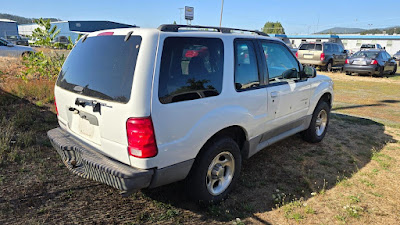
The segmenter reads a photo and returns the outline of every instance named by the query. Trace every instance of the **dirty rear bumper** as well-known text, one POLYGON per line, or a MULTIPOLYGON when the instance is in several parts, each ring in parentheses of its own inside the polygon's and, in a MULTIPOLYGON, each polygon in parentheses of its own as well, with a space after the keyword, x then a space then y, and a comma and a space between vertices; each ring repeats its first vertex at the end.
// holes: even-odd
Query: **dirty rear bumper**
POLYGON ((150 186, 154 172, 153 170, 145 170, 132 167, 115 160, 99 153, 90 146, 84 145, 80 141, 64 130, 60 128, 51 129, 47 134, 53 146, 61 156, 62 160, 69 170, 78 175, 85 178, 101 182, 125 192, 129 192, 140 189, 145 188, 150 186))

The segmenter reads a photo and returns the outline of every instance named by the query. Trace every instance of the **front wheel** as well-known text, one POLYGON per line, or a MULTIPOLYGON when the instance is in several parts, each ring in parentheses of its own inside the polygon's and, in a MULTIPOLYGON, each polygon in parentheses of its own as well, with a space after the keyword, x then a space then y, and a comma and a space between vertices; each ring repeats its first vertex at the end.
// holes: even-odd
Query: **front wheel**
POLYGON ((328 126, 329 124, 330 108, 326 102, 324 101, 320 101, 316 107, 312 116, 311 122, 310 123, 309 128, 301 133, 304 140, 311 143, 316 143, 322 141, 327 131, 328 126))
POLYGON ((187 187, 189 197, 200 203, 210 204, 219 202, 226 198, 233 187, 237 182, 240 174, 241 166, 241 156, 239 147, 235 141, 228 137, 223 137, 207 144, 201 153, 197 157, 187 180, 188 189, 187 187))

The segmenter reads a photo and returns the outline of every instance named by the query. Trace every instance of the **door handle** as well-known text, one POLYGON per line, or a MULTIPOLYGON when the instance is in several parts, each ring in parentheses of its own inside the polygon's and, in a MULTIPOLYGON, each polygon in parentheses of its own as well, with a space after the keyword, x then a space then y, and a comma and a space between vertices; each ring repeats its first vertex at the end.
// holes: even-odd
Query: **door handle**
POLYGON ((274 98, 278 96, 278 92, 274 91, 270 93, 271 97, 274 98))

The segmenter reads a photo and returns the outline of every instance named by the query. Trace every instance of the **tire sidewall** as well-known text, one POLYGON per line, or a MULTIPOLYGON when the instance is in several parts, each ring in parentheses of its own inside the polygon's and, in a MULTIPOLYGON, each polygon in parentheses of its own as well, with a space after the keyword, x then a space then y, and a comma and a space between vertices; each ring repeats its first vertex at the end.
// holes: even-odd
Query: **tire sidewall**
POLYGON ((330 109, 328 105, 325 101, 320 101, 314 111, 313 114, 310 124, 310 134, 312 139, 314 139, 313 142, 320 142, 324 137, 326 133, 329 126, 330 118, 330 109), (318 136, 316 133, 316 122, 318 115, 322 110, 325 110, 327 114, 327 121, 326 126, 322 134, 318 136))
POLYGON ((235 141, 228 137, 224 137, 218 139, 210 145, 206 145, 204 151, 200 153, 196 160, 194 164, 191 172, 188 178, 188 187, 193 193, 189 193, 189 197, 201 203, 210 204, 219 202, 223 200, 227 197, 229 193, 238 181, 240 174, 242 160, 239 147, 235 141), (212 195, 208 190, 206 184, 206 179, 208 168, 214 158, 221 152, 230 152, 234 158, 235 162, 235 169, 232 180, 228 187, 221 194, 217 195, 212 195))

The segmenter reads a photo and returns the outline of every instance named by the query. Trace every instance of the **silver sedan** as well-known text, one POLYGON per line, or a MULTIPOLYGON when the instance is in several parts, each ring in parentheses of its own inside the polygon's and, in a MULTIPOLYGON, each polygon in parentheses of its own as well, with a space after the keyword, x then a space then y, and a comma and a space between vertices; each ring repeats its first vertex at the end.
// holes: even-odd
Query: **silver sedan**
POLYGON ((15 45, 9 42, 2 38, 0 38, 0 56, 11 57, 19 57, 35 52, 35 50, 30 47, 26 46, 15 45))

